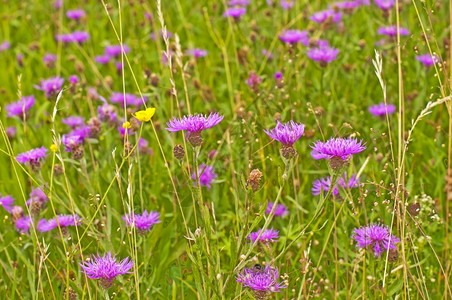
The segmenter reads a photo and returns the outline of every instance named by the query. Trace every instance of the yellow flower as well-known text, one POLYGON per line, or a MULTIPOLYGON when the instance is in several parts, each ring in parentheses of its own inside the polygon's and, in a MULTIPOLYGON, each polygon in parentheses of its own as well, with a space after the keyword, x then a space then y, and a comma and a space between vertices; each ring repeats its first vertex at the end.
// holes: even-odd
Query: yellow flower
POLYGON ((130 122, 126 121, 128 122, 124 122, 122 125, 123 128, 126 129, 131 128, 131 126, 130 122))
POLYGON ((148 122, 152 118, 155 113, 156 108, 148 108, 145 110, 137 111, 133 116, 138 120, 142 122, 148 122))
POLYGON ((53 152, 57 152, 58 150, 58 146, 54 144, 53 143, 50 147, 50 150, 53 152))

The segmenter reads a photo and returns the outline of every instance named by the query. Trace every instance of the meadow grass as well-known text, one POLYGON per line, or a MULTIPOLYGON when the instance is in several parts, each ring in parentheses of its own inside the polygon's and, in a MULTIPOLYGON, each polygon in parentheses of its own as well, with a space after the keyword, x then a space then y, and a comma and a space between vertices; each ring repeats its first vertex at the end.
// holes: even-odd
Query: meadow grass
POLYGON ((0 51, 0 80, 1 98, 0 195, 13 197, 23 216, 34 216, 28 227, 20 233, 17 212, 0 208, 0 273, 1 299, 308 299, 451 299, 450 203, 452 199, 450 81, 452 77, 450 45, 452 8, 448 1, 398 1, 385 13, 374 3, 359 6, 350 13, 343 12, 340 24, 315 23, 308 18, 333 2, 294 0, 291 9, 284 9, 279 2, 251 1, 246 13, 237 19, 222 16, 229 6, 227 1, 100 1, 64 1, 59 9, 50 1, 4 1, 0 7, 0 42, 9 41, 10 46, 0 51), (317 141, 325 142, 332 137, 362 139, 367 149, 350 157, 348 163, 336 171, 326 159, 313 159, 311 146, 317 141), (110 251, 119 260, 129 257, 133 264, 128 273, 115 277, 109 290, 102 287, 102 279, 89 278, 80 265, 110 251), (218 124, 202 131, 202 145, 192 147, 194 136, 186 131, 169 132, 167 122, 174 118, 215 112, 224 117, 218 124), (381 255, 374 255, 374 244, 358 248, 355 229, 377 223, 386 225, 397 252, 382 250, 381 255), (61 121, 70 116, 101 119, 99 135, 90 133, 82 144, 66 152, 65 137, 72 129, 61 121), (297 155, 282 158, 281 143, 263 132, 290 121, 304 124, 304 134, 292 146, 297 155), (245 269, 260 277, 264 271, 255 269, 257 264, 267 271, 279 270, 280 294, 273 289, 260 293, 238 282, 245 269), (320 38, 339 50, 336 58, 323 67, 306 54, 320 38), (145 210, 159 212, 159 220, 147 232, 125 222, 133 213, 140 214, 145 210), (40 169, 18 162, 18 154, 43 146, 49 150, 40 169), (35 104, 25 113, 8 118, 7 105, 30 94, 35 96, 35 104), (287 29, 308 30, 310 45, 283 43, 279 37, 287 29), (77 226, 65 226, 58 217, 53 230, 43 231, 39 221, 62 214, 83 219, 77 226), (66 79, 62 87, 48 97, 35 87, 41 80, 56 76, 66 79), (55 35, 87 30, 91 38, 81 44, 56 41, 55 35), (411 34, 386 37, 377 33, 379 27, 391 25, 407 28, 411 34), (395 113, 377 117, 368 112, 371 104, 395 104, 395 113), (340 187, 313 194, 313 182, 327 176, 340 187), (119 55, 106 64, 95 62, 108 45, 119 45, 119 55), (102 97, 113 107, 118 120, 109 122, 101 118, 102 97), (45 205, 38 207, 26 203, 35 188, 45 192, 45 205), (156 108, 151 120, 136 124, 136 111, 156 108), (415 58, 421 54, 437 55, 438 61, 428 68, 415 58), (87 13, 79 20, 69 19, 65 12, 81 7, 87 13), (356 185, 341 184, 344 171, 360 179, 356 185), (209 53, 199 59, 187 54, 186 49, 203 48, 209 53), (279 231, 277 238, 263 243, 266 228, 279 231), (140 106, 126 103, 125 94, 135 94, 140 106), (110 103, 113 91, 125 95, 119 103, 110 103), (173 155, 175 145, 181 145, 185 155, 179 159, 173 155), (53 53, 57 59, 45 65, 43 55, 53 53), (277 204, 283 204, 288 213, 280 217, 277 204), (71 85, 69 76, 77 74, 79 81, 71 85), (253 72, 257 75, 255 86, 248 80, 253 72), (140 137, 150 142, 145 146, 139 144, 140 137), (275 79, 275 72, 282 72, 282 79, 275 79), (258 231, 253 241, 247 238, 258 231), (122 137, 118 128, 127 131, 122 137))

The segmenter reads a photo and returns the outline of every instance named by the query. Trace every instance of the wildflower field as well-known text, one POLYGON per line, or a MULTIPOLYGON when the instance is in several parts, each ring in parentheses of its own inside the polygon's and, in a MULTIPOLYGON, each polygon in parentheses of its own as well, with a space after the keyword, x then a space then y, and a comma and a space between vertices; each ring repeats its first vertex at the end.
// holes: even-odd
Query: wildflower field
POLYGON ((270 0, 170 0, 21 1, 5 0, 0 3, 0 250, 0 299, 452 299, 452 235, 451 231, 452 175, 451 29, 452 7, 447 0, 356 0, 350 1, 270 0))

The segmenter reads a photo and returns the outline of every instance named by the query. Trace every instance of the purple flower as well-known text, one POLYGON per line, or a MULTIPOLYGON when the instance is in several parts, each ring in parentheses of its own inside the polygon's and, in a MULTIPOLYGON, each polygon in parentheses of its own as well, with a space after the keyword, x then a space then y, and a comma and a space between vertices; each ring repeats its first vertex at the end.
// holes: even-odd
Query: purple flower
POLYGON ((380 9, 384 10, 388 10, 392 8, 395 4, 395 0, 374 0, 375 3, 380 9))
POLYGON ((69 10, 66 12, 66 16, 71 19, 77 20, 85 16, 86 15, 85 11, 80 8, 73 10, 69 10))
POLYGON ((24 113, 25 113, 34 105, 35 101, 35 99, 33 95, 29 95, 31 96, 23 96, 22 99, 5 106, 6 111, 8 112, 7 117, 10 117, 17 116, 22 119, 24 113))
POLYGON ((26 205, 28 206, 33 202, 37 202, 41 204, 42 207, 49 199, 43 190, 43 189, 42 185, 41 187, 33 188, 32 189, 29 196, 30 198, 27 200, 26 205))
MULTIPOLYGON (((105 49, 105 54, 111 57, 115 57, 121 55, 122 51, 121 49, 121 45, 113 45, 109 46, 106 46, 105 49)), ((128 53, 130 50, 130 49, 127 45, 123 44, 124 53, 128 53)))
POLYGON ((43 57, 43 61, 45 65, 49 65, 53 64, 56 60, 57 59, 56 55, 55 55, 51 53, 46 53, 43 57))
MULTIPOLYGON (((274 216, 279 216, 283 218, 288 215, 289 215, 289 212, 287 208, 284 204, 278 204, 274 212, 274 216)), ((268 205, 265 212, 266 214, 270 214, 273 208, 274 204, 273 202, 268 202, 268 205)))
MULTIPOLYGON (((168 39, 172 38, 173 34, 171 32, 167 31, 166 30, 167 37, 168 39)), ((156 39, 155 33, 151 33, 150 36, 151 40, 155 41, 156 39)), ((163 30, 160 30, 160 36, 163 37, 163 30)))
MULTIPOLYGON (((393 36, 397 36, 397 26, 395 25, 391 25, 393 26, 381 27, 379 28, 377 32, 378 34, 382 35, 393 36)), ((399 27, 400 34, 401 36, 405 36, 410 34, 410 32, 408 29, 401 27, 399 27)))
POLYGON ((95 56, 94 60, 95 60, 96 63, 102 64, 106 64, 110 61, 111 57, 108 55, 103 55, 99 56, 95 56))
POLYGON ((151 228, 154 224, 162 222, 159 220, 160 214, 157 212, 153 211, 149 212, 146 210, 141 214, 137 214, 133 213, 130 215, 126 215, 122 217, 128 227, 131 227, 135 226, 140 232, 144 233, 151 230, 151 228))
POLYGON ((40 90, 44 91, 47 98, 57 95, 61 90, 62 86, 64 82, 64 79, 60 77, 52 77, 45 80, 41 80, 40 82, 40 86, 35 85, 34 87, 39 90, 40 90))
MULTIPOLYGON (((263 232, 258 241, 263 242, 276 242, 279 237, 279 231, 275 230, 273 230, 273 226, 271 229, 267 229, 263 232)), ((257 240, 259 235, 262 231, 262 229, 259 230, 255 232, 251 232, 247 237, 247 239, 251 240, 253 243, 257 240)))
POLYGON ((118 263, 116 255, 112 256, 110 251, 102 257, 98 254, 97 256, 93 255, 91 256, 89 261, 83 261, 80 265, 83 270, 82 272, 86 274, 89 278, 94 279, 100 279, 100 283, 103 288, 107 289, 113 286, 113 281, 117 276, 122 275, 128 273, 134 273, 129 271, 133 266, 133 262, 128 257, 118 263))
POLYGON ((112 123, 116 123, 118 120, 115 110, 115 107, 111 105, 110 105, 106 102, 104 102, 104 104, 100 106, 98 106, 97 110, 100 121, 101 120, 105 122, 112 123))
POLYGON ((17 131, 16 127, 12 126, 5 128, 5 131, 9 139, 10 137, 10 139, 14 138, 17 132, 17 131))
POLYGON ((62 142, 65 147, 65 151, 70 152, 73 150, 77 149, 79 146, 83 144, 83 140, 81 136, 77 135, 70 134, 66 134, 62 136, 62 142))
POLYGON ((357 247, 361 248, 365 248, 369 245, 374 251, 374 256, 380 257, 382 253, 386 250, 393 249, 398 249, 394 244, 400 242, 398 238, 393 235, 391 235, 389 230, 386 226, 379 224, 373 224, 368 226, 357 228, 355 228, 353 237, 357 243, 357 247))
POLYGON ((20 233, 24 233, 28 231, 32 222, 32 218, 29 216, 24 216, 22 217, 17 219, 16 222, 16 228, 20 233))
POLYGON ((9 49, 10 47, 10 43, 7 41, 3 41, 0 45, 0 53, 9 49))
POLYGON ((363 4, 362 3, 361 0, 357 0, 353 1, 347 1, 337 2, 333 3, 333 7, 334 7, 345 10, 352 10, 358 7, 363 4))
POLYGON ((294 1, 290 0, 281 0, 280 3, 281 7, 285 10, 287 10, 291 9, 294 5, 294 1))
POLYGON ((278 81, 283 79, 283 75, 282 72, 277 72, 274 74, 274 78, 278 81))
POLYGON ((209 116, 204 115, 200 114, 185 116, 181 119, 178 119, 175 117, 167 123, 167 131, 174 132, 184 130, 190 133, 195 133, 213 127, 219 123, 223 120, 224 116, 221 116, 217 113, 210 113, 209 116))
POLYGON ((70 226, 79 226, 82 220, 76 213, 75 216, 71 215, 59 215, 55 218, 52 219, 48 221, 44 219, 40 220, 38 224, 37 229, 41 232, 45 232, 58 228, 58 223, 61 228, 62 228, 70 226))
MULTIPOLYGON (((111 96, 110 97, 110 101, 113 103, 117 103, 124 104, 124 97, 127 105, 139 106, 143 104, 143 101, 141 97, 133 94, 130 94, 126 93, 125 95, 122 93, 117 92, 113 92, 111 96)), ((146 102, 148 101, 147 97, 143 97, 145 103, 146 102)))
POLYGON ((33 166, 38 167, 44 161, 47 156, 46 151, 47 153, 47 149, 44 147, 40 147, 42 148, 36 148, 26 152, 17 155, 16 159, 19 163, 24 164, 28 164, 33 167, 33 166))
POLYGON ((187 54, 185 55, 193 56, 197 58, 204 57, 208 55, 208 51, 204 49, 196 48, 190 48, 192 49, 187 49, 185 53, 187 54))
MULTIPOLYGON (((201 186, 205 186, 209 189, 211 188, 211 184, 214 179, 217 178, 217 174, 215 172, 213 167, 205 164, 201 164, 198 169, 198 173, 200 184, 201 186)), ((192 179, 196 181, 196 175, 194 172, 192 175, 192 179)), ((193 182, 194 186, 196 186, 196 182, 193 182)))
POLYGON ((72 128, 74 128, 82 126, 84 123, 85 118, 78 116, 70 116, 70 117, 62 119, 62 123, 66 124, 67 125, 72 128))
POLYGON ((255 291, 274 292, 281 292, 280 289, 286 288, 286 285, 282 283, 278 283, 279 273, 278 268, 274 269, 267 265, 264 270, 253 268, 249 269, 245 268, 237 277, 237 282, 243 283, 243 286, 248 287, 255 291))
MULTIPOLYGON (((359 179, 354 174, 348 179, 346 171, 343 176, 337 180, 337 182, 332 192, 333 195, 337 195, 339 192, 338 187, 341 187, 345 189, 349 189, 353 188, 358 187, 360 186, 359 179)), ((312 195, 320 195, 322 190, 325 194, 330 190, 331 186, 331 180, 332 180, 330 176, 328 176, 324 178, 317 179, 313 182, 313 186, 311 190, 312 191, 312 195)))
POLYGON ((313 60, 319 62, 320 66, 325 67, 327 66, 327 64, 335 60, 339 51, 339 50, 332 47, 326 46, 321 46, 323 47, 314 48, 308 51, 307 54, 308 57, 313 60))
POLYGON ((309 44, 309 40, 308 33, 307 31, 293 30, 284 30, 279 36, 279 38, 282 42, 292 44, 301 42, 303 45, 308 46, 309 44))
POLYGON ((13 197, 9 195, 5 196, 0 198, 0 204, 7 212, 11 213, 13 207, 14 201, 15 201, 13 197))
POLYGON ((249 78, 245 80, 245 82, 249 87, 253 89, 257 89, 259 85, 262 81, 262 80, 255 72, 251 72, 249 78))
POLYGON ((248 0, 230 0, 228 3, 228 5, 233 6, 246 6, 250 4, 250 1, 248 0))
POLYGON ((229 17, 238 18, 242 15, 246 14, 246 8, 242 7, 233 7, 229 8, 224 12, 223 17, 229 17))
MULTIPOLYGON (((138 140, 138 147, 140 152, 146 154, 152 155, 153 152, 151 148, 148 147, 149 143, 148 141, 143 138, 140 138, 139 142, 138 140)), ((138 122, 139 124, 139 121, 138 122)))
POLYGON ((58 9, 62 7, 63 1, 64 0, 56 0, 55 2, 54 0, 53 6, 54 4, 54 8, 58 9))
POLYGON ((369 111, 372 115, 377 116, 385 116, 387 112, 388 115, 393 114, 396 110, 396 106, 392 104, 385 105, 385 103, 383 102, 378 104, 377 104, 369 107, 369 111))
POLYGON ((434 54, 433 55, 427 54, 422 54, 424 55, 420 55, 416 56, 416 60, 420 61, 423 64, 428 67, 429 67, 440 61, 439 57, 434 54))
POLYGON ((272 138, 288 146, 292 146, 304 133, 304 124, 298 124, 292 121, 290 121, 283 125, 282 123, 278 121, 276 127, 270 130, 264 130, 264 132, 272 138))
POLYGON ((65 43, 82 43, 88 40, 89 40, 90 36, 88 32, 82 31, 76 31, 71 33, 65 34, 56 35, 55 38, 57 41, 61 41, 65 43))
POLYGON ((340 22, 342 17, 342 14, 339 12, 335 12, 334 10, 330 9, 326 10, 325 10, 314 13, 310 18, 311 20, 318 23, 322 23, 328 20, 330 20, 335 23, 340 22))
POLYGON ((262 49, 262 55, 266 56, 268 59, 272 59, 273 58, 273 54, 269 51, 266 49, 262 49))
POLYGON ((340 159, 345 160, 350 156, 351 158, 353 153, 354 154, 361 152, 367 148, 364 145, 362 139, 359 143, 357 139, 349 138, 346 139, 342 138, 332 138, 325 142, 318 141, 310 147, 314 150, 310 153, 314 159, 331 159, 334 157, 342 158, 340 159))
POLYGON ((79 81, 79 77, 76 75, 71 75, 68 80, 69 81, 71 85, 76 85, 79 81))

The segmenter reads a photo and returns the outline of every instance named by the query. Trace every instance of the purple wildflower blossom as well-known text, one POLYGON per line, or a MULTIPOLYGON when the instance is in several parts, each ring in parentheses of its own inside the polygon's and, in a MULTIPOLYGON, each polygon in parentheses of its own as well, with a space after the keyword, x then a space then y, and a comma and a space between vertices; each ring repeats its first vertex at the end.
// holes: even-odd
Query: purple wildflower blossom
POLYGON ((204 57, 208 55, 208 51, 204 49, 196 48, 190 48, 192 49, 187 49, 185 53, 186 53, 186 55, 192 56, 197 58, 204 57))
POLYGON ((22 217, 17 219, 16 222, 16 229, 21 233, 23 233, 28 232, 32 222, 32 218, 29 216, 24 216, 22 217))
POLYGON ((26 204, 29 205, 30 205, 31 202, 38 202, 41 204, 45 204, 49 199, 43 190, 43 187, 39 187, 35 188, 32 188, 32 190, 30 193, 29 197, 30 197, 26 204))
POLYGON ((52 219, 48 221, 44 219, 40 220, 38 224, 37 229, 41 232, 45 232, 50 231, 56 228, 58 228, 58 223, 61 228, 62 228, 70 226, 79 226, 82 220, 76 213, 75 216, 71 215, 59 215, 55 218, 52 219))
POLYGON ((298 124, 292 121, 290 121, 283 125, 282 123, 278 121, 276 127, 270 130, 264 130, 264 132, 272 138, 288 146, 292 146, 304 133, 304 124, 298 124))
MULTIPOLYGON (((381 27, 379 28, 377 32, 378 34, 382 35, 386 35, 391 37, 393 36, 397 36, 397 26, 395 25, 391 25, 393 26, 381 27)), ((399 27, 400 34, 401 36, 405 36, 410 34, 410 31, 407 29, 403 27, 399 27)))
MULTIPOLYGON (((283 218, 288 215, 289 215, 289 212, 287 208, 284 204, 278 204, 274 212, 274 216, 279 216, 283 218)), ((274 204, 273 202, 268 202, 268 205, 265 212, 266 214, 270 214, 273 208, 274 204)))
POLYGON ((282 42, 292 44, 301 42, 303 45, 308 46, 309 44, 309 40, 308 33, 307 31, 293 30, 284 30, 279 36, 279 38, 282 42))
POLYGON ((60 41, 66 43, 82 43, 88 40, 89 40, 90 36, 88 32, 82 31, 76 31, 71 33, 65 34, 60 34, 55 36, 56 41, 60 41))
POLYGON ((314 150, 310 153, 314 159, 331 159, 334 157, 342 158, 340 159, 345 160, 350 156, 351 158, 353 153, 354 154, 361 152, 367 148, 364 145, 362 139, 359 143, 357 139, 347 138, 348 139, 340 138, 332 138, 325 142, 318 141, 310 147, 314 150))
MULTIPOLYGON (((122 52, 121 45, 112 45, 110 46, 106 46, 105 49, 105 54, 111 57, 115 57, 121 55, 122 52)), ((128 53, 130 50, 130 49, 127 45, 123 44, 124 53, 128 53)))
MULTIPOLYGON (((200 184, 201 186, 205 186, 209 189, 211 188, 211 184, 214 179, 217 178, 217 174, 215 172, 213 167, 205 164, 201 164, 198 169, 198 173, 200 184)), ((194 172, 192 175, 192 180, 196 180, 196 175, 194 172)), ((196 186, 196 182, 192 183, 196 186)))
POLYGON ((382 10, 388 10, 392 8, 395 4, 395 0, 374 0, 375 4, 382 10))
POLYGON ((278 72, 280 71, 276 72, 274 75, 274 78, 277 80, 281 80, 283 79, 283 75, 282 72, 278 72))
POLYGON ((130 215, 126 214, 126 215, 122 217, 128 227, 132 227, 134 226, 139 230, 143 232, 148 231, 150 231, 152 226, 157 223, 158 223, 162 222, 159 220, 160 215, 158 212, 154 211, 149 212, 146 210, 141 214, 137 214, 133 213, 130 215))
POLYGON ((4 42, 0 43, 0 53, 9 49, 10 47, 10 43, 7 41, 2 41, 4 42))
POLYGON ((6 111, 8 112, 7 117, 11 117, 16 116, 22 118, 24 113, 25 113, 34 105, 35 101, 35 99, 33 95, 29 95, 31 96, 23 96, 22 99, 12 103, 5 106, 6 111))
POLYGON ((230 0, 228 3, 228 5, 233 6, 246 6, 250 4, 250 1, 248 0, 230 0))
POLYGON ((80 116, 70 116, 70 117, 62 119, 62 123, 63 123, 72 128, 76 128, 82 126, 84 123, 84 118, 80 116))
MULTIPOLYGON (((358 187, 360 186, 359 179, 354 174, 348 179, 346 171, 344 174, 345 175, 338 179, 338 180, 332 191, 332 195, 336 195, 340 192, 339 191, 338 187, 341 187, 345 189, 349 189, 353 188, 358 187)), ((317 179, 313 182, 313 186, 311 190, 312 191, 312 195, 320 195, 322 190, 325 194, 326 193, 330 190, 331 186, 331 180, 332 180, 330 176, 326 176, 328 177, 317 179)))
POLYGON ((262 81, 262 77, 261 79, 255 72, 251 72, 249 78, 246 79, 245 82, 250 88, 254 89, 254 90, 258 88, 259 85, 262 81))
POLYGON ((219 123, 223 120, 224 116, 221 116, 217 113, 210 113, 209 116, 204 115, 200 114, 185 116, 181 120, 175 117, 167 123, 167 131, 174 132, 184 130, 190 133, 200 132, 203 130, 213 127, 219 123))
POLYGON ((64 0, 58 0, 54 1, 53 5, 55 9, 58 9, 62 7, 63 1, 64 0))
POLYGON ((285 10, 287 10, 291 9, 294 5, 294 1, 290 0, 281 0, 280 3, 281 7, 285 10))
POLYGON ((246 14, 246 8, 242 7, 233 7, 229 8, 224 12, 223 17, 229 17, 238 18, 242 15, 246 14))
POLYGON ((317 62, 319 62, 320 66, 325 67, 327 66, 327 64, 335 60, 339 51, 339 50, 332 47, 327 46, 324 46, 320 47, 311 49, 307 52, 307 56, 311 59, 317 62))
POLYGON ((51 53, 46 53, 43 57, 43 61, 45 65, 50 65, 56 61, 57 60, 57 56, 51 53))
POLYGON ((47 153, 47 149, 44 147, 40 147, 42 148, 38 148, 32 149, 26 152, 17 155, 16 159, 19 163, 24 164, 28 164, 32 166, 37 165, 44 161, 47 156, 46 151, 47 153))
POLYGON ((271 52, 266 49, 262 49, 261 53, 263 53, 261 54, 265 56, 269 59, 272 59, 273 57, 273 56, 272 52, 271 52))
POLYGON ((322 23, 326 21, 331 19, 332 22, 336 23, 341 21, 342 15, 340 12, 335 12, 334 10, 330 9, 326 10, 325 10, 314 13, 310 18, 311 20, 318 23, 322 23))
MULTIPOLYGON (((263 232, 258 241, 265 242, 275 242, 278 240, 279 236, 279 231, 275 230, 273 230, 273 226, 271 229, 267 229, 263 232)), ((262 231, 262 229, 259 230, 255 232, 251 232, 247 237, 247 239, 251 240, 253 243, 257 240, 259 235, 262 231)))
POLYGON ((69 81, 71 85, 76 85, 79 81, 80 80, 78 76, 76 75, 71 75, 68 80, 69 81))
POLYGON ((10 139, 14 138, 17 132, 17 128, 13 126, 9 126, 11 127, 7 127, 5 131, 9 139, 10 137, 10 139))
POLYGON ((352 10, 358 7, 363 4, 362 3, 361 0, 357 0, 353 1, 345 1, 337 2, 333 3, 333 7, 335 7, 339 9, 348 10, 352 10))
POLYGON ((13 207, 14 201, 15 201, 13 197, 9 195, 5 196, 0 198, 0 204, 7 212, 11 213, 13 207))
POLYGON ((53 77, 43 80, 41 80, 40 85, 40 86, 35 85, 34 87, 39 90, 40 90, 44 91, 47 98, 56 95, 61 91, 63 83, 64 83, 64 79, 60 77, 53 77))
POLYGON ((79 146, 83 144, 83 140, 81 136, 77 135, 70 134, 66 134, 62 136, 62 142, 65 147, 65 151, 70 152, 73 150, 77 149, 79 146))
POLYGON ((149 143, 146 139, 142 138, 141 137, 138 143, 138 147, 140 152, 146 154, 152 155, 153 153, 152 149, 148 147, 149 143))
POLYGON ((101 64, 105 64, 109 63, 109 62, 111 58, 109 55, 101 55, 99 56, 95 56, 94 60, 96 61, 94 62, 101 64))
MULTIPOLYGON (((113 92, 111 96, 110 97, 110 101, 113 103, 117 103, 124 104, 124 97, 127 105, 139 106, 143 104, 143 101, 140 96, 137 96, 133 94, 130 94, 126 93, 125 95, 122 93, 117 92, 113 92)), ((143 96, 144 102, 147 102, 148 98, 143 96)))
POLYGON ((388 115, 393 114, 396 110, 396 106, 392 104, 385 105, 385 103, 383 102, 378 104, 377 104, 369 107, 369 111, 372 115, 377 116, 385 116, 387 112, 388 115))
POLYGON ((398 238, 390 234, 388 227, 380 224, 373 224, 368 226, 357 228, 355 228, 353 237, 357 243, 357 247, 361 248, 365 248, 369 245, 374 251, 374 256, 380 257, 382 253, 386 250, 393 249, 398 249, 394 244, 400 242, 398 238))
POLYGON ((80 8, 73 10, 69 10, 66 12, 66 16, 71 19, 77 20, 85 16, 86 14, 84 10, 80 8))
MULTIPOLYGON (((167 29, 166 34, 168 39, 172 38, 173 34, 169 31, 167 29)), ((155 41, 156 39, 155 33, 151 33, 150 36, 151 40, 155 41)), ((160 30, 160 37, 163 37, 164 33, 163 30, 160 30)))
POLYGON ((114 106, 110 105, 106 102, 104 102, 104 104, 100 106, 98 106, 97 110, 100 121, 101 120, 105 122, 112 123, 116 123, 118 120, 117 114, 116 114, 114 106))
POLYGON ((416 60, 420 61, 423 64, 427 67, 429 67, 440 61, 439 57, 434 54, 433 55, 427 54, 422 54, 424 55, 420 55, 416 56, 416 60))
POLYGON ((244 285, 242 286, 248 287, 255 291, 276 292, 281 292, 280 289, 286 288, 286 285, 282 283, 278 283, 279 273, 278 268, 274 269, 267 265, 264 270, 255 270, 255 268, 248 269, 246 268, 237 276, 236 280, 244 285))
POLYGON ((83 261, 80 265, 83 270, 82 272, 86 274, 89 278, 94 279, 101 279, 100 284, 106 289, 107 289, 113 286, 112 282, 117 276, 133 272, 129 271, 133 266, 133 262, 127 256, 123 261, 117 262, 116 255, 112 256, 110 251, 103 256, 97 255, 98 256, 92 255, 89 261, 83 261))

